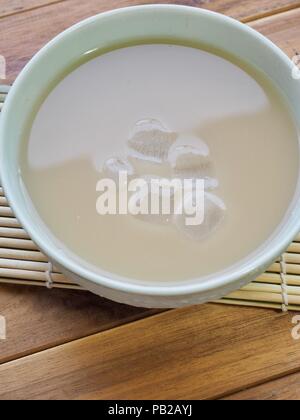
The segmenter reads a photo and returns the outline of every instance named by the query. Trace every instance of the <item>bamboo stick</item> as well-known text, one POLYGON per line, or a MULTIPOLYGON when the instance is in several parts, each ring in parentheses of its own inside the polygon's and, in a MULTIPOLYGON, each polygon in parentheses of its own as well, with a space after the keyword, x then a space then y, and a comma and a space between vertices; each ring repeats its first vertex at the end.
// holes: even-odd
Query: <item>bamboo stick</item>
MULTIPOLYGON (((47 282, 47 278, 45 272, 33 271, 26 270, 10 269, 0 267, 0 277, 17 279, 30 280, 42 281, 47 282)), ((69 282, 66 277, 62 274, 56 273, 52 273, 51 277, 52 277, 53 282, 60 283, 66 283, 68 284, 69 282)))
POLYGON ((285 253, 283 254, 285 262, 287 263, 296 264, 300 264, 300 254, 285 253))
POLYGON ((48 260, 46 256, 39 251, 30 251, 21 249, 19 249, 0 248, 0 258, 7 259, 16 260, 20 260, 38 262, 48 262, 48 260))
POLYGON ((0 227, 0 237, 5 238, 27 239, 30 239, 29 236, 25 230, 17 228, 5 227, 0 227))
POLYGON ((17 228, 21 228, 20 224, 16 218, 8 217, 0 217, 0 227, 8 227, 17 228))
POLYGON ((22 228, 5 227, 1 227, 0 225, 0 237, 14 238, 19 239, 30 239, 30 238, 26 231, 22 228))
MULTIPOLYGON (((242 291, 237 291, 232 293, 228 295, 228 298, 233 299, 241 300, 267 302, 274 303, 278 303, 282 304, 283 303, 283 299, 281 294, 273 293, 259 292, 255 292, 240 290, 242 291)), ((300 305, 300 296, 290 295, 289 296, 289 303, 293 305, 300 305)))
MULTIPOLYGON (((279 274, 271 273, 264 273, 255 280, 255 282, 273 284, 281 284, 281 278, 279 274)), ((300 286, 300 276, 287 274, 285 277, 288 285, 293 286, 300 286)))
POLYGON ((25 270, 34 271, 45 272, 47 269, 48 263, 27 261, 15 260, 0 258, 0 268, 11 269, 25 270))
POLYGON ((34 251, 38 251, 38 249, 36 245, 30 240, 17 239, 11 238, 1 238, 0 236, 0 248, 10 248, 17 249, 34 251))
MULTIPOLYGON (((241 289, 242 291, 253 292, 259 292, 274 293, 282 295, 282 287, 279 285, 268 284, 258 283, 253 282, 246 286, 241 289)), ((289 296, 300 296, 300 287, 288 286, 287 287, 287 291, 289 296)))
POLYGON ((8 203, 6 197, 2 196, 0 196, 0 206, 8 206, 8 203))
MULTIPOLYGON (((14 279, 0 278, 0 284, 11 284, 25 286, 31 286, 46 287, 46 283, 41 281, 23 280, 18 279, 14 279)), ((71 283, 66 284, 62 283, 53 283, 52 287, 54 288, 61 289, 80 290, 84 290, 81 286, 71 283)))
MULTIPOLYGON (((32 261, 14 260, 10 259, 0 258, 0 266, 1 268, 12 269, 24 270, 35 271, 45 273, 49 268, 49 263, 47 262, 40 262, 32 261)), ((53 266, 52 267, 52 273, 56 273, 60 274, 59 270, 53 266)))
MULTIPOLYGON (((287 273, 291 274, 295 274, 300 275, 300 265, 298 264, 286 264, 286 269, 287 273)), ((268 272, 276 273, 280 273, 281 272, 281 268, 279 263, 274 263, 273 265, 269 267, 268 272)))
POLYGON ((14 217, 13 213, 10 207, 6 207, 0 206, 0 217, 14 217))
MULTIPOLYGON (((248 301, 240 300, 236 300, 225 298, 222 299, 211 303, 215 303, 229 305, 241 306, 256 307, 260 308, 273 309, 279 310, 283 309, 281 304, 277 304, 264 302, 248 301)), ((299 311, 300 307, 296 305, 289 305, 287 310, 294 311, 299 311)))
POLYGON ((288 248, 287 252, 299 254, 300 252, 300 243, 296 242, 293 242, 288 248))

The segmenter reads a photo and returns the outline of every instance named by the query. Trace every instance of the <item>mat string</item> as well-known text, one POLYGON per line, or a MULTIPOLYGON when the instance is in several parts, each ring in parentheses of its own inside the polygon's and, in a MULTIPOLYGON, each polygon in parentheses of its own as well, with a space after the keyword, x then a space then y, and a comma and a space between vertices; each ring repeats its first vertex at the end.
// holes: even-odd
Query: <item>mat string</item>
POLYGON ((52 289, 54 285, 53 278, 52 280, 53 269, 53 265, 50 261, 48 264, 48 268, 45 273, 46 279, 46 286, 48 289, 52 289))
POLYGON ((289 301, 288 292, 288 288, 286 276, 287 276, 287 267, 285 258, 285 254, 282 254, 280 258, 280 277, 281 281, 282 299, 282 311, 286 313, 287 312, 288 312, 289 301))

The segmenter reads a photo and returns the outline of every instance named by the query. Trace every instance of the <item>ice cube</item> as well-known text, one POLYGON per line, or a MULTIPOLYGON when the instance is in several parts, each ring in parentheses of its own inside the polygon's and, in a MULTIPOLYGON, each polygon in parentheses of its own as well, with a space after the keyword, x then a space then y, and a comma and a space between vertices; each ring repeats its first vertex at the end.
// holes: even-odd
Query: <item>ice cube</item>
POLYGON ((209 176, 205 176, 202 171, 191 170, 188 170, 184 171, 174 171, 174 177, 183 180, 191 180, 193 181, 193 185, 196 185, 196 181, 199 180, 203 180, 204 182, 204 187, 206 191, 217 189, 219 186, 219 182, 216 178, 209 176))
POLYGON ((205 183, 205 190, 211 190, 216 189, 219 185, 218 181, 215 177, 213 162, 209 158, 209 150, 205 143, 201 141, 201 144, 196 146, 192 145, 184 145, 178 146, 171 150, 169 156, 169 161, 173 169, 174 176, 181 179, 192 179, 196 181, 198 179, 203 179, 205 183))
POLYGON ((147 175, 136 180, 138 186, 135 192, 132 193, 129 200, 129 212, 136 218, 144 222, 160 225, 165 225, 173 223, 175 193, 175 189, 170 187, 170 180, 152 175, 147 175))
POLYGON ((211 153, 207 144, 203 139, 196 135, 191 134, 186 132, 179 132, 177 138, 176 143, 173 147, 184 146, 189 146, 197 148, 202 150, 203 154, 208 156, 211 153))
POLYGON ((136 122, 132 134, 128 141, 129 151, 129 155, 138 159, 160 163, 164 162, 167 160, 170 148, 176 142, 177 134, 168 130, 158 121, 154 119, 147 119, 136 122))
MULTIPOLYGON (((226 207, 223 201, 219 197, 214 194, 205 192, 204 197, 204 219, 202 224, 191 226, 187 224, 187 219, 191 216, 184 213, 180 214, 174 216, 174 222, 179 231, 183 234, 191 239, 196 240, 202 240, 208 237, 213 234, 215 230, 219 227, 225 217, 226 211, 226 207)), ((186 199, 188 200, 192 200, 192 204, 195 205, 195 198, 194 194, 190 194, 186 199)))
POLYGON ((110 158, 104 163, 103 172, 104 176, 113 180, 118 184, 119 182, 119 176, 121 172, 126 173, 128 178, 132 178, 135 173, 133 166, 126 160, 124 159, 113 157, 114 158, 110 158))
POLYGON ((204 172, 209 170, 212 165, 212 163, 209 158, 209 154, 205 148, 188 145, 182 145, 176 147, 170 151, 169 156, 169 162, 175 171, 187 171, 185 170, 194 171, 200 171, 204 172))

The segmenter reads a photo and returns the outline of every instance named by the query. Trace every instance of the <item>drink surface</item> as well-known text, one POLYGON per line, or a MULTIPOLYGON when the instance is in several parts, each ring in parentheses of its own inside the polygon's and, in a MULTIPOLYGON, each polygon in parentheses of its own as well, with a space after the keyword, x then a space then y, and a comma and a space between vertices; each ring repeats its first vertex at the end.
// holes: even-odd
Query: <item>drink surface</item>
POLYGON ((144 282, 174 282, 192 279, 220 271, 248 256, 267 240, 284 217, 295 190, 299 170, 298 153, 298 133, 288 108, 282 96, 265 76, 248 66, 231 62, 228 58, 195 48, 176 45, 152 44, 134 46, 113 51, 97 57, 82 65, 68 75, 53 89, 40 108, 34 121, 30 135, 22 152, 21 171, 25 186, 40 217, 65 248, 96 268, 110 273, 144 282), (180 220, 175 229, 173 225, 157 223, 128 215, 99 215, 95 209, 99 194, 96 190, 97 183, 103 176, 103 168, 111 158, 129 161, 131 167, 141 175, 169 176, 172 165, 167 162, 165 150, 162 164, 152 159, 144 160, 128 151, 128 141, 132 147, 133 130, 140 121, 155 121, 168 133, 177 133, 167 156, 177 156, 174 147, 196 147, 207 146, 217 185, 214 192, 227 207, 220 224, 202 239, 185 234, 185 229, 180 220))

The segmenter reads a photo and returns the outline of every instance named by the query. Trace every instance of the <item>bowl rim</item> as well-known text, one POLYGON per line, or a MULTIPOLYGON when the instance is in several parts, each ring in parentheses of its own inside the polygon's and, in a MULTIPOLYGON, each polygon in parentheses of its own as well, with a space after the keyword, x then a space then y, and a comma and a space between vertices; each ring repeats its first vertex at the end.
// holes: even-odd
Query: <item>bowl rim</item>
POLYGON ((12 87, 2 112, 0 120, 0 169, 2 182, 8 201, 11 205, 16 216, 28 232, 30 236, 40 249, 52 260, 69 272, 82 278, 87 281, 100 286, 128 293, 133 293, 139 295, 164 296, 185 296, 214 290, 241 282, 245 279, 244 284, 248 282, 248 277, 254 273, 263 272, 271 262, 275 260, 284 250, 294 238, 300 229, 300 204, 295 205, 298 215, 298 223, 290 227, 288 235, 278 238, 261 253, 254 258, 249 254, 245 259, 244 265, 242 260, 222 271, 206 276, 199 277, 199 281, 193 278, 191 284, 187 280, 170 285, 164 283, 155 285, 139 283, 127 278, 120 280, 101 275, 90 269, 82 266, 76 261, 67 255, 61 256, 53 245, 49 243, 43 234, 36 229, 34 219, 30 220, 23 214, 22 208, 14 199, 14 193, 10 186, 8 164, 5 158, 5 133, 9 128, 7 117, 12 110, 12 105, 16 100, 20 93, 24 79, 34 66, 38 65, 40 59, 48 54, 49 49, 53 48, 63 38, 83 27, 96 22, 100 24, 108 17, 115 15, 123 16, 127 14, 141 13, 151 11, 169 11, 170 13, 197 14, 202 17, 213 16, 216 21, 228 23, 241 31, 247 32, 267 48, 272 49, 285 64, 291 67, 291 61, 285 53, 271 41, 252 28, 230 17, 211 11, 194 7, 178 5, 152 4, 126 7, 104 12, 81 21, 62 32, 45 45, 28 63, 21 72, 12 87))

